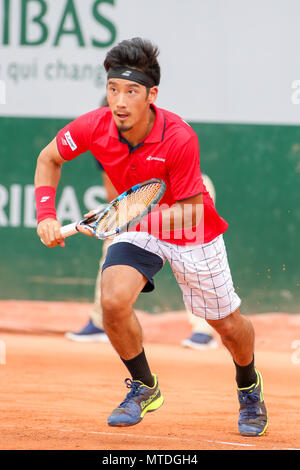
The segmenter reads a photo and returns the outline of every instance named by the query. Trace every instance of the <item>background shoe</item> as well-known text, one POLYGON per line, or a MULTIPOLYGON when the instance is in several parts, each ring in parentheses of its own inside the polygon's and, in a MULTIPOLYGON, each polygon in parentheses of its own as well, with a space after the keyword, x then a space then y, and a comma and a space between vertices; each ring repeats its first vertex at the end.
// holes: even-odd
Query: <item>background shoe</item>
POLYGON ((238 398, 240 405, 238 428, 241 435, 246 436, 259 436, 264 433, 268 425, 268 417, 263 395, 263 386, 262 377, 258 370, 256 369, 257 376, 257 383, 247 388, 242 388, 238 389, 238 398))
POLYGON ((74 333, 72 332, 67 332, 65 333, 65 337, 70 340, 80 342, 109 342, 109 339, 104 330, 100 329, 94 325, 92 321, 90 321, 83 329, 79 331, 74 333))
POLYGON ((183 340, 181 344, 185 347, 187 347, 195 349, 201 349, 201 350, 217 348, 218 347, 218 343, 217 342, 211 335, 203 333, 193 333, 190 337, 184 340, 183 340))
POLYGON ((157 377, 153 373, 154 383, 153 387, 148 387, 140 381, 134 381, 129 378, 125 380, 125 385, 131 390, 126 396, 124 400, 111 414, 108 418, 108 426, 131 426, 139 423, 147 412, 151 412, 161 407, 164 401, 159 388, 157 377))

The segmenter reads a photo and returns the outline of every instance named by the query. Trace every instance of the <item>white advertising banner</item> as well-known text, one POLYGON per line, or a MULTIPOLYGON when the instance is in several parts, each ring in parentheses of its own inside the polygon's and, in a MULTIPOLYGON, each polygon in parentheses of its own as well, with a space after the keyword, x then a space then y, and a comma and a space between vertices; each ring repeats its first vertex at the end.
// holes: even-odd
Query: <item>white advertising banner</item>
POLYGON ((241 122, 295 124, 300 124, 300 74, 298 48, 300 41, 299 19, 300 15, 300 1, 293 0, 164 0, 0 0, 0 115, 22 117, 75 117, 98 106, 105 93, 106 76, 102 63, 108 50, 123 39, 139 36, 150 39, 159 46, 162 77, 159 95, 157 104, 179 114, 188 120, 202 122, 241 122))

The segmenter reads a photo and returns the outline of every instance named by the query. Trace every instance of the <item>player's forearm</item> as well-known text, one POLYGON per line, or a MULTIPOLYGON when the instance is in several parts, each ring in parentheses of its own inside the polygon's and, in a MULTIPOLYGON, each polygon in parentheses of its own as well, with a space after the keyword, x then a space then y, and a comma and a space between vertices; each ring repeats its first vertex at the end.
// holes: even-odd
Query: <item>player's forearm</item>
POLYGON ((175 230, 186 229, 194 227, 200 224, 203 214, 203 204, 197 204, 193 203, 181 204, 178 203, 169 208, 162 210, 162 230, 175 230))
POLYGON ((118 196, 117 190, 116 190, 107 174, 104 171, 103 176, 103 181, 104 185, 107 195, 107 201, 110 202, 118 196))
POLYGON ((56 214, 55 201, 56 189, 60 179, 61 171, 63 160, 58 153, 55 140, 53 140, 48 146, 44 148, 38 157, 34 180, 35 184, 36 212, 37 216, 38 230, 39 235, 44 241, 47 246, 57 246, 52 243, 60 243, 60 236, 58 227, 56 227, 56 236, 53 238, 52 228, 46 224, 47 220, 56 221, 56 214), (43 225, 47 225, 45 231, 40 228, 41 221, 43 225))
POLYGON ((149 231, 152 235, 157 236, 162 232, 189 230, 199 226, 202 224, 203 214, 203 205, 202 194, 179 202, 170 207, 161 205, 159 210, 151 212, 146 219, 143 220, 141 224, 141 229, 149 231))

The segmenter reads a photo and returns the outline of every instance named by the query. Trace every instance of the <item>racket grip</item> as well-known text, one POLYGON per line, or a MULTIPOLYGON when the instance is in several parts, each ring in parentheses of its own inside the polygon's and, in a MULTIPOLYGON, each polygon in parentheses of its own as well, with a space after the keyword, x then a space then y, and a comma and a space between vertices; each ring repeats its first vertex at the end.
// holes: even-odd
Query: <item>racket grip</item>
POLYGON ((76 229, 77 225, 77 223, 72 223, 61 227, 60 229, 61 235, 65 238, 75 234, 78 233, 78 230, 76 229))

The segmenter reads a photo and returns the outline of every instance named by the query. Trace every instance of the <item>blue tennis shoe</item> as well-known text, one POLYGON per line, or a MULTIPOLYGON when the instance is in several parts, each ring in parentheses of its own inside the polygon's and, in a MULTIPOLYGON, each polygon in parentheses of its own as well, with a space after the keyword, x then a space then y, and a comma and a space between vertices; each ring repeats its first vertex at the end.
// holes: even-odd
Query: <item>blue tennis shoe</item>
POLYGON ((157 376, 153 374, 154 383, 153 387, 149 387, 140 381, 127 378, 125 381, 126 386, 130 389, 124 400, 111 414, 108 418, 108 425, 113 426, 130 426, 139 423, 147 412, 151 412, 156 410, 161 407, 164 401, 163 397, 161 394, 158 384, 157 376))
POLYGON ((263 395, 263 384, 262 377, 258 370, 256 370, 257 378, 257 382, 249 387, 245 388, 238 388, 238 397, 240 405, 238 428, 241 435, 246 436, 261 436, 265 431, 268 424, 268 417, 263 395))

